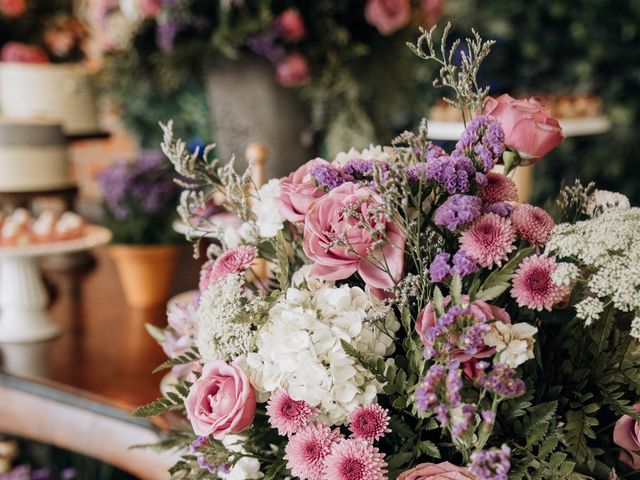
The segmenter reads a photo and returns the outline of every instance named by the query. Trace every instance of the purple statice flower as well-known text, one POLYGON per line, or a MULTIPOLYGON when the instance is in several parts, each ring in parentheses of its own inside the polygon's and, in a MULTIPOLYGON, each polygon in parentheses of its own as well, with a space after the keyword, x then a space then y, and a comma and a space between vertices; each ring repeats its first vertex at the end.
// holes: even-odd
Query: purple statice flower
POLYGON ((480 171, 485 173, 491 170, 497 161, 504 152, 504 132, 499 122, 495 117, 480 115, 469 124, 456 144, 454 152, 474 160, 475 165, 480 171))
POLYGON ((372 177, 374 173, 374 169, 376 166, 384 172, 389 171, 389 166, 387 162, 383 162, 363 159, 350 159, 342 167, 343 174, 350 179, 357 180, 367 179, 372 177))
POLYGON ((477 266, 474 261, 469 258, 462 250, 458 250, 453 256, 452 261, 453 265, 450 271, 451 276, 457 274, 463 277, 475 273, 477 270, 477 266))
POLYGON ((163 53, 168 53, 172 51, 174 47, 175 39, 177 35, 183 27, 180 22, 169 18, 158 23, 156 27, 156 44, 163 53))
POLYGON ((486 410, 481 413, 481 416, 484 424, 488 426, 492 426, 494 424, 496 416, 494 412, 490 410, 486 410))
POLYGON ((480 370, 476 379, 479 385, 483 388, 498 395, 505 397, 516 397, 522 395, 525 391, 525 385, 524 381, 515 377, 516 371, 512 368, 505 364, 496 364, 490 372, 486 373, 484 369, 480 370))
POLYGON ((423 381, 416 391, 416 401, 419 409, 424 412, 431 411, 439 404, 438 391, 440 387, 446 380, 447 373, 442 365, 434 364, 429 367, 429 368, 423 381))
POLYGON ((508 217, 511 213, 513 209, 513 205, 510 202, 502 201, 491 204, 484 209, 484 213, 494 213, 502 217, 508 217))
POLYGON ((334 189, 343 184, 346 180, 342 177, 341 172, 332 166, 318 162, 309 168, 309 173, 319 186, 330 190, 334 189))
POLYGON ((189 445, 189 449, 190 453, 194 454, 202 447, 206 444, 208 443, 208 438, 205 436, 197 436, 195 440, 189 445))
POLYGON ((465 328, 464 332, 460 337, 457 343, 459 347, 465 354, 473 356, 478 353, 479 349, 484 345, 483 337, 489 330, 489 326, 484 318, 478 319, 476 318, 477 322, 472 324, 465 328))
POLYGON ((452 408, 457 406, 462 402, 461 394, 462 384, 463 386, 462 377, 462 372, 459 367, 460 363, 456 358, 450 362, 447 374, 446 394, 447 400, 447 404, 452 408))
POLYGON ((204 456, 201 455, 197 457, 197 462, 199 467, 208 470, 211 474, 216 473, 217 469, 217 466, 213 463, 208 461, 204 456))
POLYGON ((471 457, 471 463, 468 470, 474 475, 477 480, 508 480, 508 476, 510 469, 510 458, 511 450, 507 445, 503 445, 500 449, 483 450, 473 453, 471 457))
POLYGON ((254 35, 247 40, 247 45, 250 50, 256 54, 263 57, 272 63, 277 63, 285 56, 286 52, 284 48, 276 43, 277 33, 272 30, 254 35))
POLYGON ((431 281, 435 283, 439 283, 449 276, 451 268, 449 264, 450 254, 446 253, 439 253, 434 259, 430 265, 429 269, 430 277, 431 281))
POLYGON ((431 364, 424 379, 416 391, 416 401, 420 411, 434 413, 442 426, 448 425, 450 412, 462 405, 461 401, 462 377, 460 368, 460 364, 456 359, 449 363, 448 368, 438 364, 431 364))
POLYGON ((442 185, 450 194, 465 193, 470 189, 476 173, 473 163, 469 158, 455 153, 450 156, 441 156, 427 159, 425 170, 425 179, 434 181, 442 185))
POLYGON ((460 437, 472 427, 476 412, 476 406, 472 404, 463 404, 461 408, 461 419, 455 423, 452 428, 452 435, 455 437, 460 437))
POLYGON ((224 463, 220 465, 219 469, 219 473, 226 474, 228 474, 230 471, 230 467, 228 464, 224 463))
POLYGON ((450 197, 440 206, 436 210, 434 216, 435 224, 444 226, 453 233, 461 225, 469 224, 481 214, 482 210, 482 200, 476 196, 459 194, 455 194, 450 197))

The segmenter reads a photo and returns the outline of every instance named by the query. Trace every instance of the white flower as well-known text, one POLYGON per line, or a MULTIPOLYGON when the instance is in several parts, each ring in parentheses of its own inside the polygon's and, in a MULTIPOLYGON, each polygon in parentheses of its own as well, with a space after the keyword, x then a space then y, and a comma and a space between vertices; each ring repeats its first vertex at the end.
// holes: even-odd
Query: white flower
POLYGON ((361 151, 356 150, 355 148, 351 148, 348 152, 341 152, 337 154, 333 163, 339 166, 342 166, 351 160, 357 159, 383 161, 387 162, 391 160, 393 155, 392 151, 388 147, 376 146, 372 144, 368 147, 361 151))
POLYGON ((511 367, 515 368, 529 360, 534 358, 533 348, 535 341, 534 336, 539 329, 527 323, 507 324, 500 322, 494 322, 491 329, 483 337, 485 345, 496 347, 496 360, 501 363, 505 363, 511 367))
POLYGON ((593 322, 598 320, 600 316, 604 309, 603 303, 597 298, 591 297, 587 297, 580 302, 575 305, 576 312, 576 316, 581 319, 585 321, 585 326, 590 326, 593 322))
POLYGON ((579 269, 575 264, 564 262, 558 262, 556 269, 552 273, 552 280, 557 286, 564 287, 569 287, 573 284, 577 277, 579 273, 579 269))
POLYGON ((252 325, 247 319, 239 318, 243 314, 246 297, 243 289, 244 279, 242 274, 229 274, 219 281, 210 285, 202 295, 198 312, 199 323, 198 327, 197 346, 202 359, 207 362, 217 360, 231 361, 245 354, 250 350, 254 335, 252 325))
POLYGON ((616 192, 612 192, 604 190, 595 190, 589 198, 586 207, 586 213, 591 217, 595 217, 607 210, 612 208, 629 209, 630 205, 629 199, 624 195, 616 192))
POLYGON ((380 329, 379 324, 393 336, 400 326, 392 311, 377 300, 372 300, 362 288, 345 286, 335 287, 330 283, 324 283, 315 290, 289 288, 285 295, 269 310, 269 321, 258 332, 256 339, 256 352, 248 354, 246 360, 252 383, 256 389, 261 401, 265 401, 273 391, 285 388, 294 399, 303 399, 321 410, 321 419, 333 424, 343 424, 353 409, 359 405, 372 403, 382 387, 372 375, 343 350, 340 340, 348 342, 353 348, 373 358, 381 358, 392 353, 394 348, 394 339, 380 329))
POLYGON ((640 317, 636 317, 632 320, 631 324, 631 328, 630 333, 631 337, 638 341, 640 341, 640 317))
POLYGON ((227 250, 228 249, 232 249, 243 244, 250 245, 256 244, 258 240, 260 232, 258 226, 253 222, 243 222, 239 228, 232 226, 223 227, 222 239, 227 250))
POLYGON ((258 198, 253 201, 252 210, 256 217, 256 223, 259 229, 260 237, 267 238, 275 237, 279 231, 283 229, 285 218, 281 215, 275 200, 280 198, 280 179, 272 179, 260 188, 258 192, 258 198))
POLYGON ((241 457, 230 470, 229 473, 219 473, 218 477, 222 479, 231 480, 255 480, 264 478, 264 474, 260 470, 260 463, 256 458, 250 457, 241 457))

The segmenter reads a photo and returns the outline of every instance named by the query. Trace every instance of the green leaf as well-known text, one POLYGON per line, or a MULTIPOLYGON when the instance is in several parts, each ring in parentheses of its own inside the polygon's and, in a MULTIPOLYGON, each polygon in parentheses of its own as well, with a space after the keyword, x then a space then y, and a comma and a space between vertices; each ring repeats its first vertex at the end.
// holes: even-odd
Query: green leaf
POLYGON ((418 444, 418 448, 421 453, 432 457, 438 459, 442 458, 440 452, 437 446, 431 441, 427 440, 423 440, 418 444))
POLYGON ((511 277, 513 273, 523 259, 533 253, 534 249, 533 247, 528 247, 517 252, 512 259, 500 268, 494 271, 485 279, 474 298, 471 298, 472 301, 478 298, 482 298, 493 295, 502 287, 502 291, 498 295, 505 291, 509 287, 511 277))
POLYGON ((412 460, 414 456, 414 452, 402 452, 395 454, 388 457, 388 465, 390 469, 398 469, 408 464, 412 460))
POLYGON ((452 277, 450 285, 450 293, 452 300, 452 305, 461 305, 462 301, 462 284, 461 277, 458 273, 452 277))
POLYGON ((435 313, 439 317, 444 314, 444 298, 441 291, 439 287, 435 286, 433 293, 433 304, 435 313))
POLYGON ((282 231, 279 231, 276 237, 275 246, 276 257, 278 268, 276 275, 281 290, 286 291, 289 285, 289 259, 287 253, 285 240, 282 231))

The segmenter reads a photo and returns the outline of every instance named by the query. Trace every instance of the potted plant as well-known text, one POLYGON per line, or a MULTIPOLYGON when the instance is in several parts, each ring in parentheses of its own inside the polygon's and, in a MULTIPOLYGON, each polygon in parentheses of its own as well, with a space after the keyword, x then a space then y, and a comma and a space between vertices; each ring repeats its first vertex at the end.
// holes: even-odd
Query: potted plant
POLYGON ((104 196, 104 222, 113 232, 113 244, 110 248, 110 254, 115 262, 128 306, 136 308, 148 308, 162 305, 169 296, 177 257, 180 249, 178 244, 179 238, 171 228, 179 191, 160 151, 144 151, 134 162, 120 161, 103 170, 97 178, 104 196))

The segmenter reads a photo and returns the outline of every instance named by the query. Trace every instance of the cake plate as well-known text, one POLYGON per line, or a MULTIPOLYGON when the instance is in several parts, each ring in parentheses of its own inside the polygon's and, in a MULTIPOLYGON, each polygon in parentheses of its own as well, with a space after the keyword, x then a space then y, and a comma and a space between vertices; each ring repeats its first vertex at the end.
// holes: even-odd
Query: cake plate
POLYGON ((111 238, 111 232, 106 228, 87 224, 84 236, 77 239, 47 243, 0 247, 0 343, 25 343, 36 342, 55 338, 63 331, 59 325, 55 324, 46 310, 48 298, 40 273, 37 261, 39 257, 50 255, 84 251, 109 242, 111 238))

